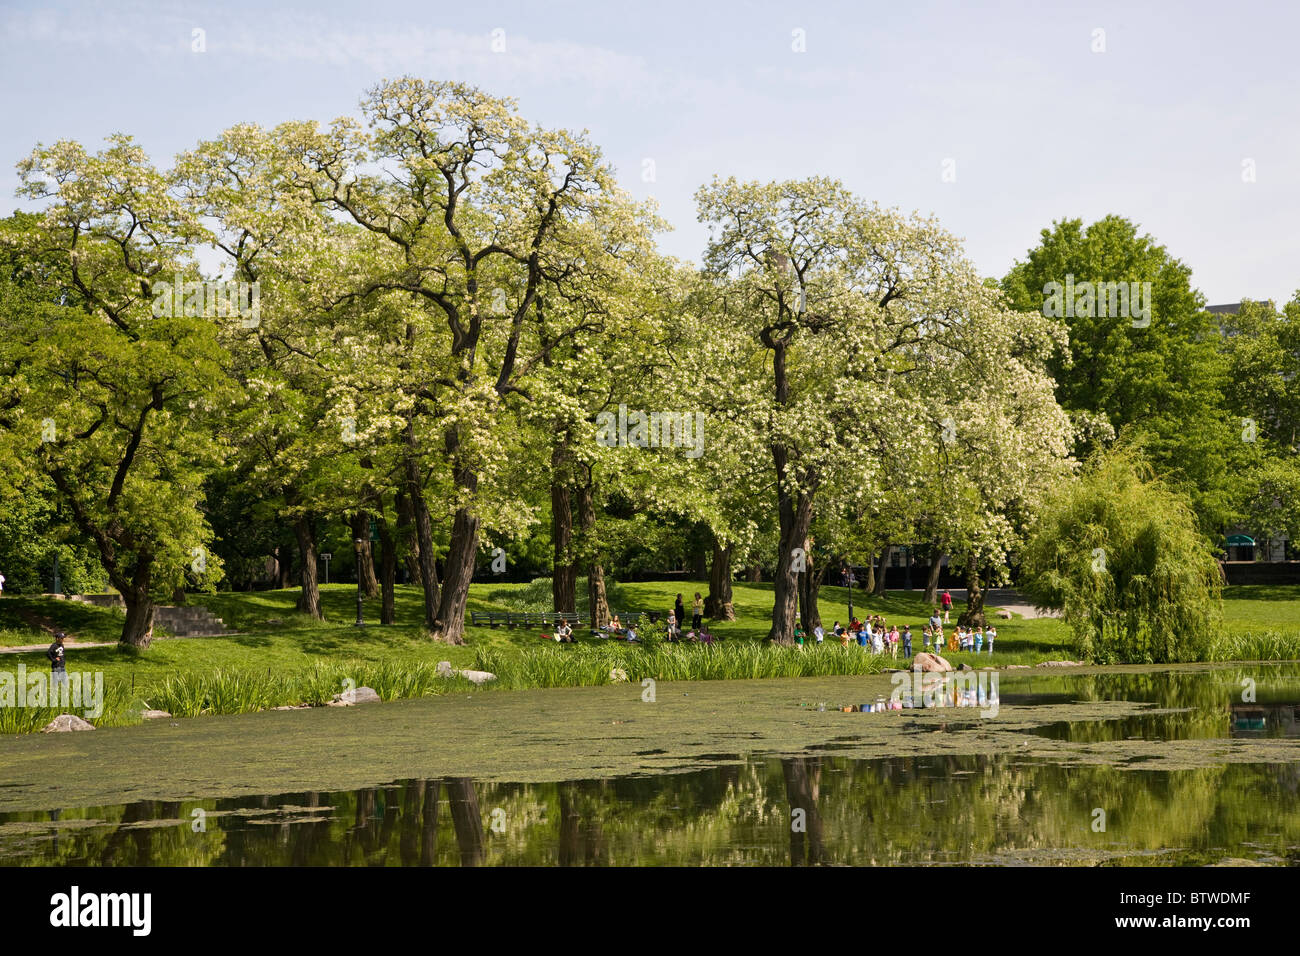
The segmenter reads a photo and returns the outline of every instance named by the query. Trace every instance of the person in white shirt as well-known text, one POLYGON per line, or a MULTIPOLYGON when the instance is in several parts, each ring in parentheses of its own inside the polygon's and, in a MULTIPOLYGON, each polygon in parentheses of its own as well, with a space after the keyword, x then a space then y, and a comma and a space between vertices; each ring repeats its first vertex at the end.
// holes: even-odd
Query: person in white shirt
POLYGON ((815 627, 813 631, 816 643, 819 644, 823 643, 825 634, 823 626, 819 625, 815 627))
POLYGON ((6 580, 3 574, 0 574, 0 595, 4 594, 3 593, 3 587, 6 580))

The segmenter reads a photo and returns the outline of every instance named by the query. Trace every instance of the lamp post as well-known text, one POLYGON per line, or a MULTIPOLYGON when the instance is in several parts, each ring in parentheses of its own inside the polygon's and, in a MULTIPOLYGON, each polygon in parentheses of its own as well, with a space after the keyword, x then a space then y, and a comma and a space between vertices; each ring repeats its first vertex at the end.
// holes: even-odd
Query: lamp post
POLYGON ((852 565, 848 567, 848 613, 849 623, 851 624, 853 620, 853 599, 852 594, 854 585, 856 580, 852 565))
POLYGON ((325 585, 329 585, 329 565, 333 556, 331 552, 324 552, 320 554, 325 566, 325 585))
POLYGON ((365 625, 363 618, 363 599, 362 580, 360 575, 362 538, 358 537, 354 539, 354 543, 357 575, 357 616, 354 627, 364 627, 365 625))

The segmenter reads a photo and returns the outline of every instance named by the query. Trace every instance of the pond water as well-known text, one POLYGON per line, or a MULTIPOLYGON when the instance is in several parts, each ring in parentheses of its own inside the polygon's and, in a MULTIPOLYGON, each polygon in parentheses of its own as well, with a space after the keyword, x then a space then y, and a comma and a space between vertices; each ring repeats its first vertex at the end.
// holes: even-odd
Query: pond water
MULTIPOLYGON (((795 701, 784 706, 824 725, 824 738, 793 755, 727 751, 698 754, 684 768, 538 783, 442 776, 339 791, 302 791, 174 801, 143 800, 112 805, 0 812, 0 865, 795 865, 810 864, 1092 864, 1201 865, 1225 862, 1300 866, 1300 665, 1267 668, 1079 675, 1034 673, 1002 678, 1000 702, 1005 712, 1059 714, 1062 704, 1080 711, 1081 718, 1022 724, 982 752, 892 753, 873 740, 880 757, 865 753, 858 729, 881 719, 896 721, 899 742, 922 736, 950 748, 995 731, 972 712, 954 711, 943 724, 921 708, 898 714, 850 713, 795 701), (1117 700, 1138 706, 1109 718, 1094 705, 1117 700), (1182 765, 1161 766, 1166 748, 1183 748, 1182 765), (1071 750, 1099 743, 1084 763, 1071 750)), ((671 758, 661 747, 638 752, 671 758)))

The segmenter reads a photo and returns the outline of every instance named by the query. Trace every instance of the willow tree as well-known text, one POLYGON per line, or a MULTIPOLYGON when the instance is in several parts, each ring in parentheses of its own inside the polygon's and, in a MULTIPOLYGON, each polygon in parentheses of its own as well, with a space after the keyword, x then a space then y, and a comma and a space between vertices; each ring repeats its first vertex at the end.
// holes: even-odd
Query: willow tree
MULTIPOLYGON (((912 462, 950 431, 961 399, 1003 405, 998 396, 1024 392, 1031 397, 1026 406, 1054 407, 1050 387, 1036 355, 1048 328, 1012 314, 996 291, 987 288, 961 252, 960 243, 929 220, 862 202, 834 181, 822 179, 766 184, 715 181, 698 192, 701 219, 715 230, 706 254, 706 268, 726 290, 733 322, 747 333, 748 353, 730 361, 760 360, 765 391, 749 407, 772 465, 779 531, 771 641, 792 642, 799 565, 819 497, 862 513, 886 484, 874 462, 882 454, 912 462)), ((913 469, 904 480, 921 484, 928 476, 913 469)))
POLYGON ((1198 531, 1195 514, 1187 498, 1155 479, 1145 461, 1126 447, 1092 459, 1080 478, 1062 483, 1045 502, 1025 551, 1020 587, 1037 605, 1061 610, 1074 635, 1080 653, 1100 662, 1142 663, 1202 660, 1209 654, 1218 621, 1222 573, 1210 545, 1198 531))

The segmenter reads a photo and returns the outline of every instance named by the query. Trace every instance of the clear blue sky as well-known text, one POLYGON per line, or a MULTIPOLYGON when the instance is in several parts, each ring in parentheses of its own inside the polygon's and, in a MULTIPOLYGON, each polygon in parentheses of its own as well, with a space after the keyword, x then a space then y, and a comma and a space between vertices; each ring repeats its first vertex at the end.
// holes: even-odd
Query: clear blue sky
POLYGON ((1289 299, 1300 286, 1300 62, 1295 52, 1300 16, 1293 3, 957 2, 849 3, 636 2, 315 3, 205 2, 0 2, 0 211, 19 206, 13 164, 39 141, 73 138, 94 147, 111 131, 132 133, 159 162, 236 122, 335 117, 354 112, 361 92, 380 79, 405 74, 464 80, 518 100, 524 117, 547 125, 589 129, 634 195, 654 195, 675 231, 661 239, 666 252, 698 260, 706 233, 696 221, 692 193, 715 173, 766 180, 828 174, 882 204, 931 213, 964 241, 981 274, 1001 276, 1053 219, 1121 214, 1134 220, 1192 268, 1195 282, 1213 304, 1247 296, 1289 299), (191 51, 195 28, 205 31, 206 52, 191 51), (1256 182, 1241 181, 1246 159, 1254 161, 1256 182), (944 160, 954 161, 955 182, 942 181, 944 160), (496 29, 504 30, 505 52, 491 49, 496 29), (646 159, 654 162, 655 182, 642 181, 646 159), (1105 52, 1093 52, 1097 29, 1104 30, 1105 52), (795 30, 803 30, 805 52, 795 52, 795 30))

